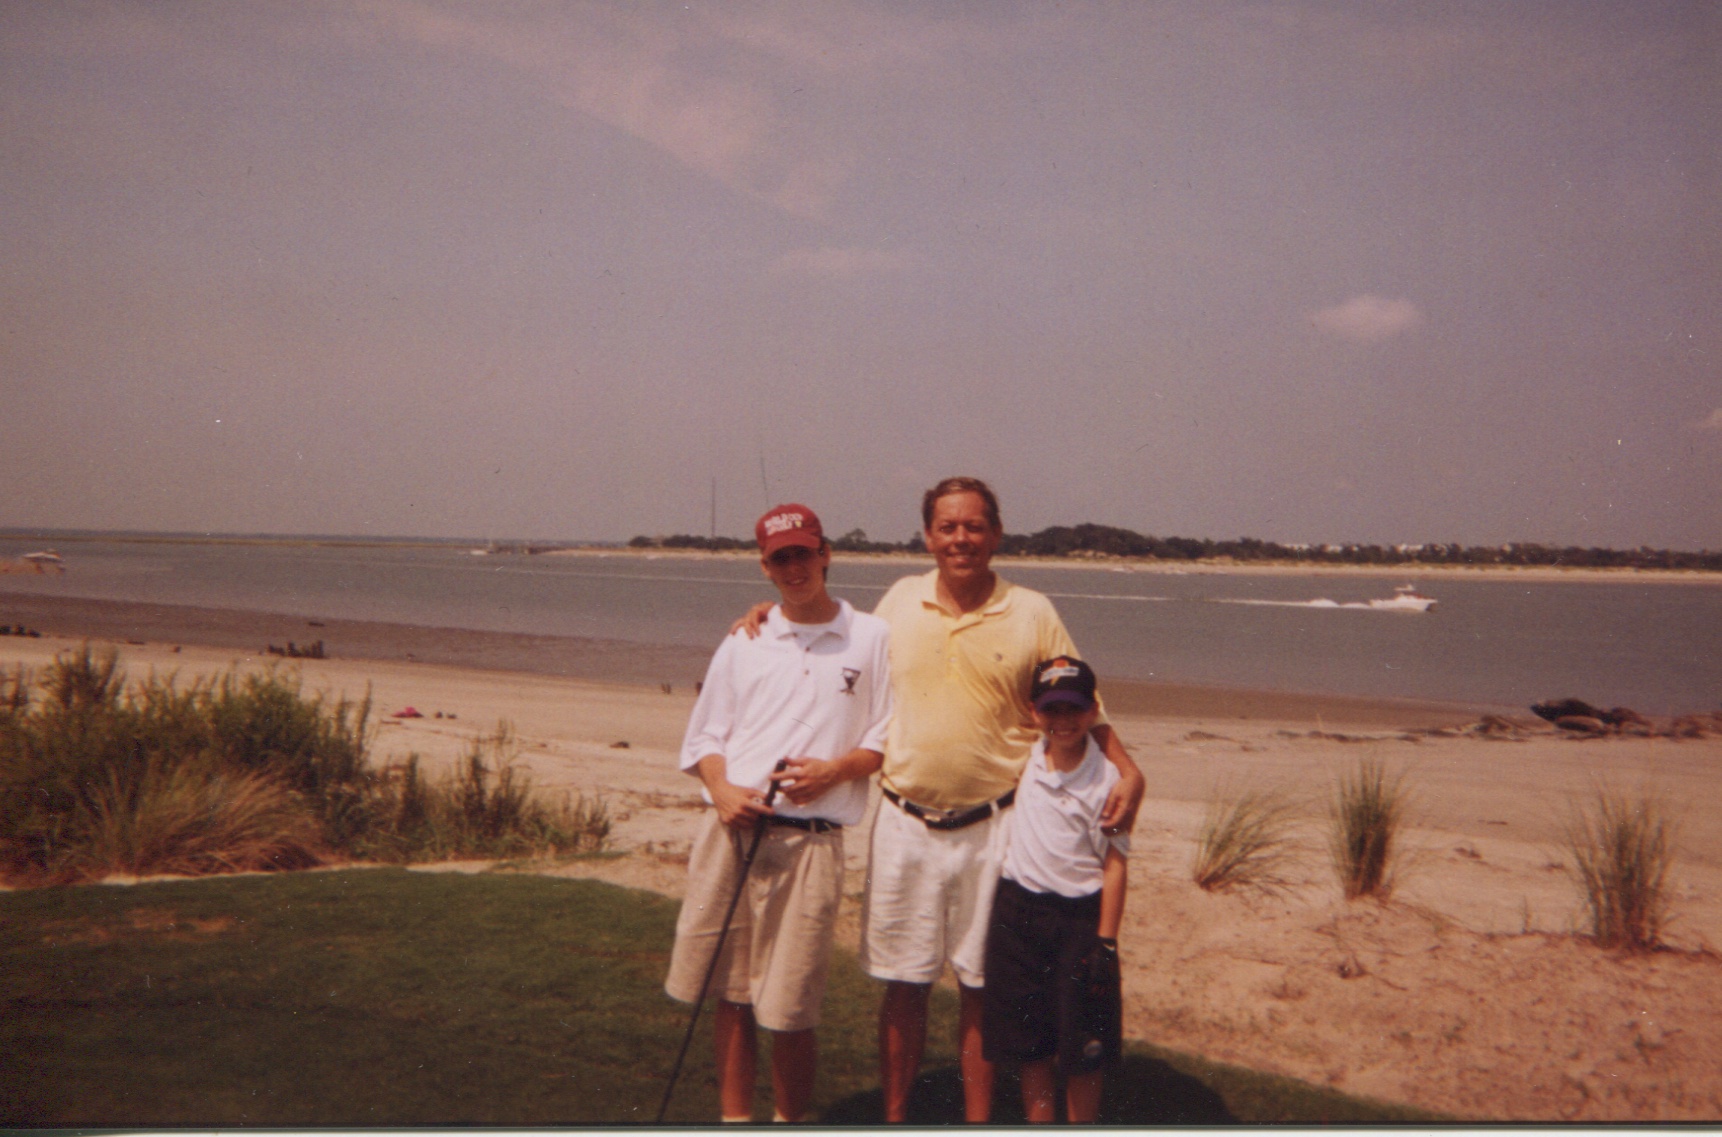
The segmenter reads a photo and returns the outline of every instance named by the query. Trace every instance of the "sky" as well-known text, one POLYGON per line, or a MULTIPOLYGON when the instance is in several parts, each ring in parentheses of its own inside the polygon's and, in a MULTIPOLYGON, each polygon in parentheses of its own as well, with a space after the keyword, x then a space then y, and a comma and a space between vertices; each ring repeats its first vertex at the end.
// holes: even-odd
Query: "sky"
POLYGON ((987 478, 1013 533, 1091 520, 1149 534, 1307 542, 1545 543, 1722 550, 1722 6, 1708 3, 1038 2, 701 2, 0 0, 0 527, 596 540, 712 531, 742 537, 773 502, 810 504, 832 532, 903 541, 918 529, 921 491, 951 473, 987 478))

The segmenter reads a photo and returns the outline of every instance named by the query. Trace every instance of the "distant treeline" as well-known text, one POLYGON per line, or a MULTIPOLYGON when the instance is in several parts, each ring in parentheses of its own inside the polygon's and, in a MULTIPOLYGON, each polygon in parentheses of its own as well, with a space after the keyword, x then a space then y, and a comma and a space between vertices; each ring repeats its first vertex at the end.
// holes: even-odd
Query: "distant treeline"
MULTIPOLYGON (((1075 526, 1054 526, 1029 535, 1006 533, 999 548, 1002 555, 1053 557, 1111 557, 1177 561, 1222 560, 1250 563, 1397 565, 1557 566, 1562 567, 1668 569, 1722 571, 1722 552, 1689 552, 1643 547, 1631 550, 1544 545, 1532 541, 1490 546, 1463 546, 1457 543, 1287 545, 1250 538, 1223 540, 1146 536, 1124 528, 1088 523, 1075 526)), ((709 538, 682 534, 664 538, 636 536, 629 546, 713 550, 752 550, 753 541, 726 537, 709 538)), ((925 553, 920 533, 901 543, 871 540, 862 529, 854 529, 831 542, 836 551, 925 553)))

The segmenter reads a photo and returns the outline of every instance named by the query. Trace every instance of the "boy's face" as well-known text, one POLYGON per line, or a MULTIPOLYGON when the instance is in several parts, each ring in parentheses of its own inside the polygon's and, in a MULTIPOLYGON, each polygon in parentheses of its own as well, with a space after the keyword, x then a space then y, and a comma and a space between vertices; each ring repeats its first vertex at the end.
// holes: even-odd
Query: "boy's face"
POLYGON ((1084 738, 1093 727, 1098 717, 1098 707, 1091 705, 1083 709, 1069 702, 1056 701, 1049 704, 1043 709, 1037 707, 1032 714, 1037 727, 1045 734, 1050 742, 1067 747, 1084 738))
POLYGON ((795 605, 817 599, 824 589, 826 572, 830 562, 830 551, 827 545, 817 550, 799 546, 786 546, 761 559, 763 571, 776 587, 785 603, 795 605))

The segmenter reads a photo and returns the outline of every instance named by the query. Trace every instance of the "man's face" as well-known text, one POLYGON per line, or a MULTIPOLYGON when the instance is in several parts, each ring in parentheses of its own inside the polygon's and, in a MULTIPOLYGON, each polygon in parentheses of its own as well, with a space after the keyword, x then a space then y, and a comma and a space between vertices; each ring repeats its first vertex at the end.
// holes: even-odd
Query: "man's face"
POLYGON ((948 582, 962 583, 987 574, 991 558, 998 548, 1002 534, 991 525, 982 496, 971 491, 944 495, 935 501, 931 523, 924 533, 925 543, 935 558, 940 575, 948 582))
POLYGON ((816 598, 824 585, 825 573, 830 561, 830 552, 828 546, 817 550, 798 546, 786 546, 762 558, 762 566, 765 574, 777 588, 784 602, 791 604, 803 603, 816 598))

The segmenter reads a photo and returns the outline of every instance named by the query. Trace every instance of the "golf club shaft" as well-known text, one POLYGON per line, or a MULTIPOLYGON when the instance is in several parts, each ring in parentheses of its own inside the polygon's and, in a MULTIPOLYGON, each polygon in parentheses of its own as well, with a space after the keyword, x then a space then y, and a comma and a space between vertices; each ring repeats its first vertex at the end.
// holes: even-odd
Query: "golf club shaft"
MULTIPOLYGON (((767 827, 767 817, 761 814, 755 821, 751 842, 742 861, 736 886, 729 903, 712 956, 694 1004, 693 1012, 672 1069, 660 1106, 655 1123, 662 1125, 676 1083, 703 1007, 703 1003, 720 960, 734 914, 742 894, 748 874, 767 827)), ((765 805, 770 808, 778 791, 778 784, 772 780, 765 798, 765 805)), ((786 768, 787 759, 778 762, 774 768, 774 774, 786 768)))

